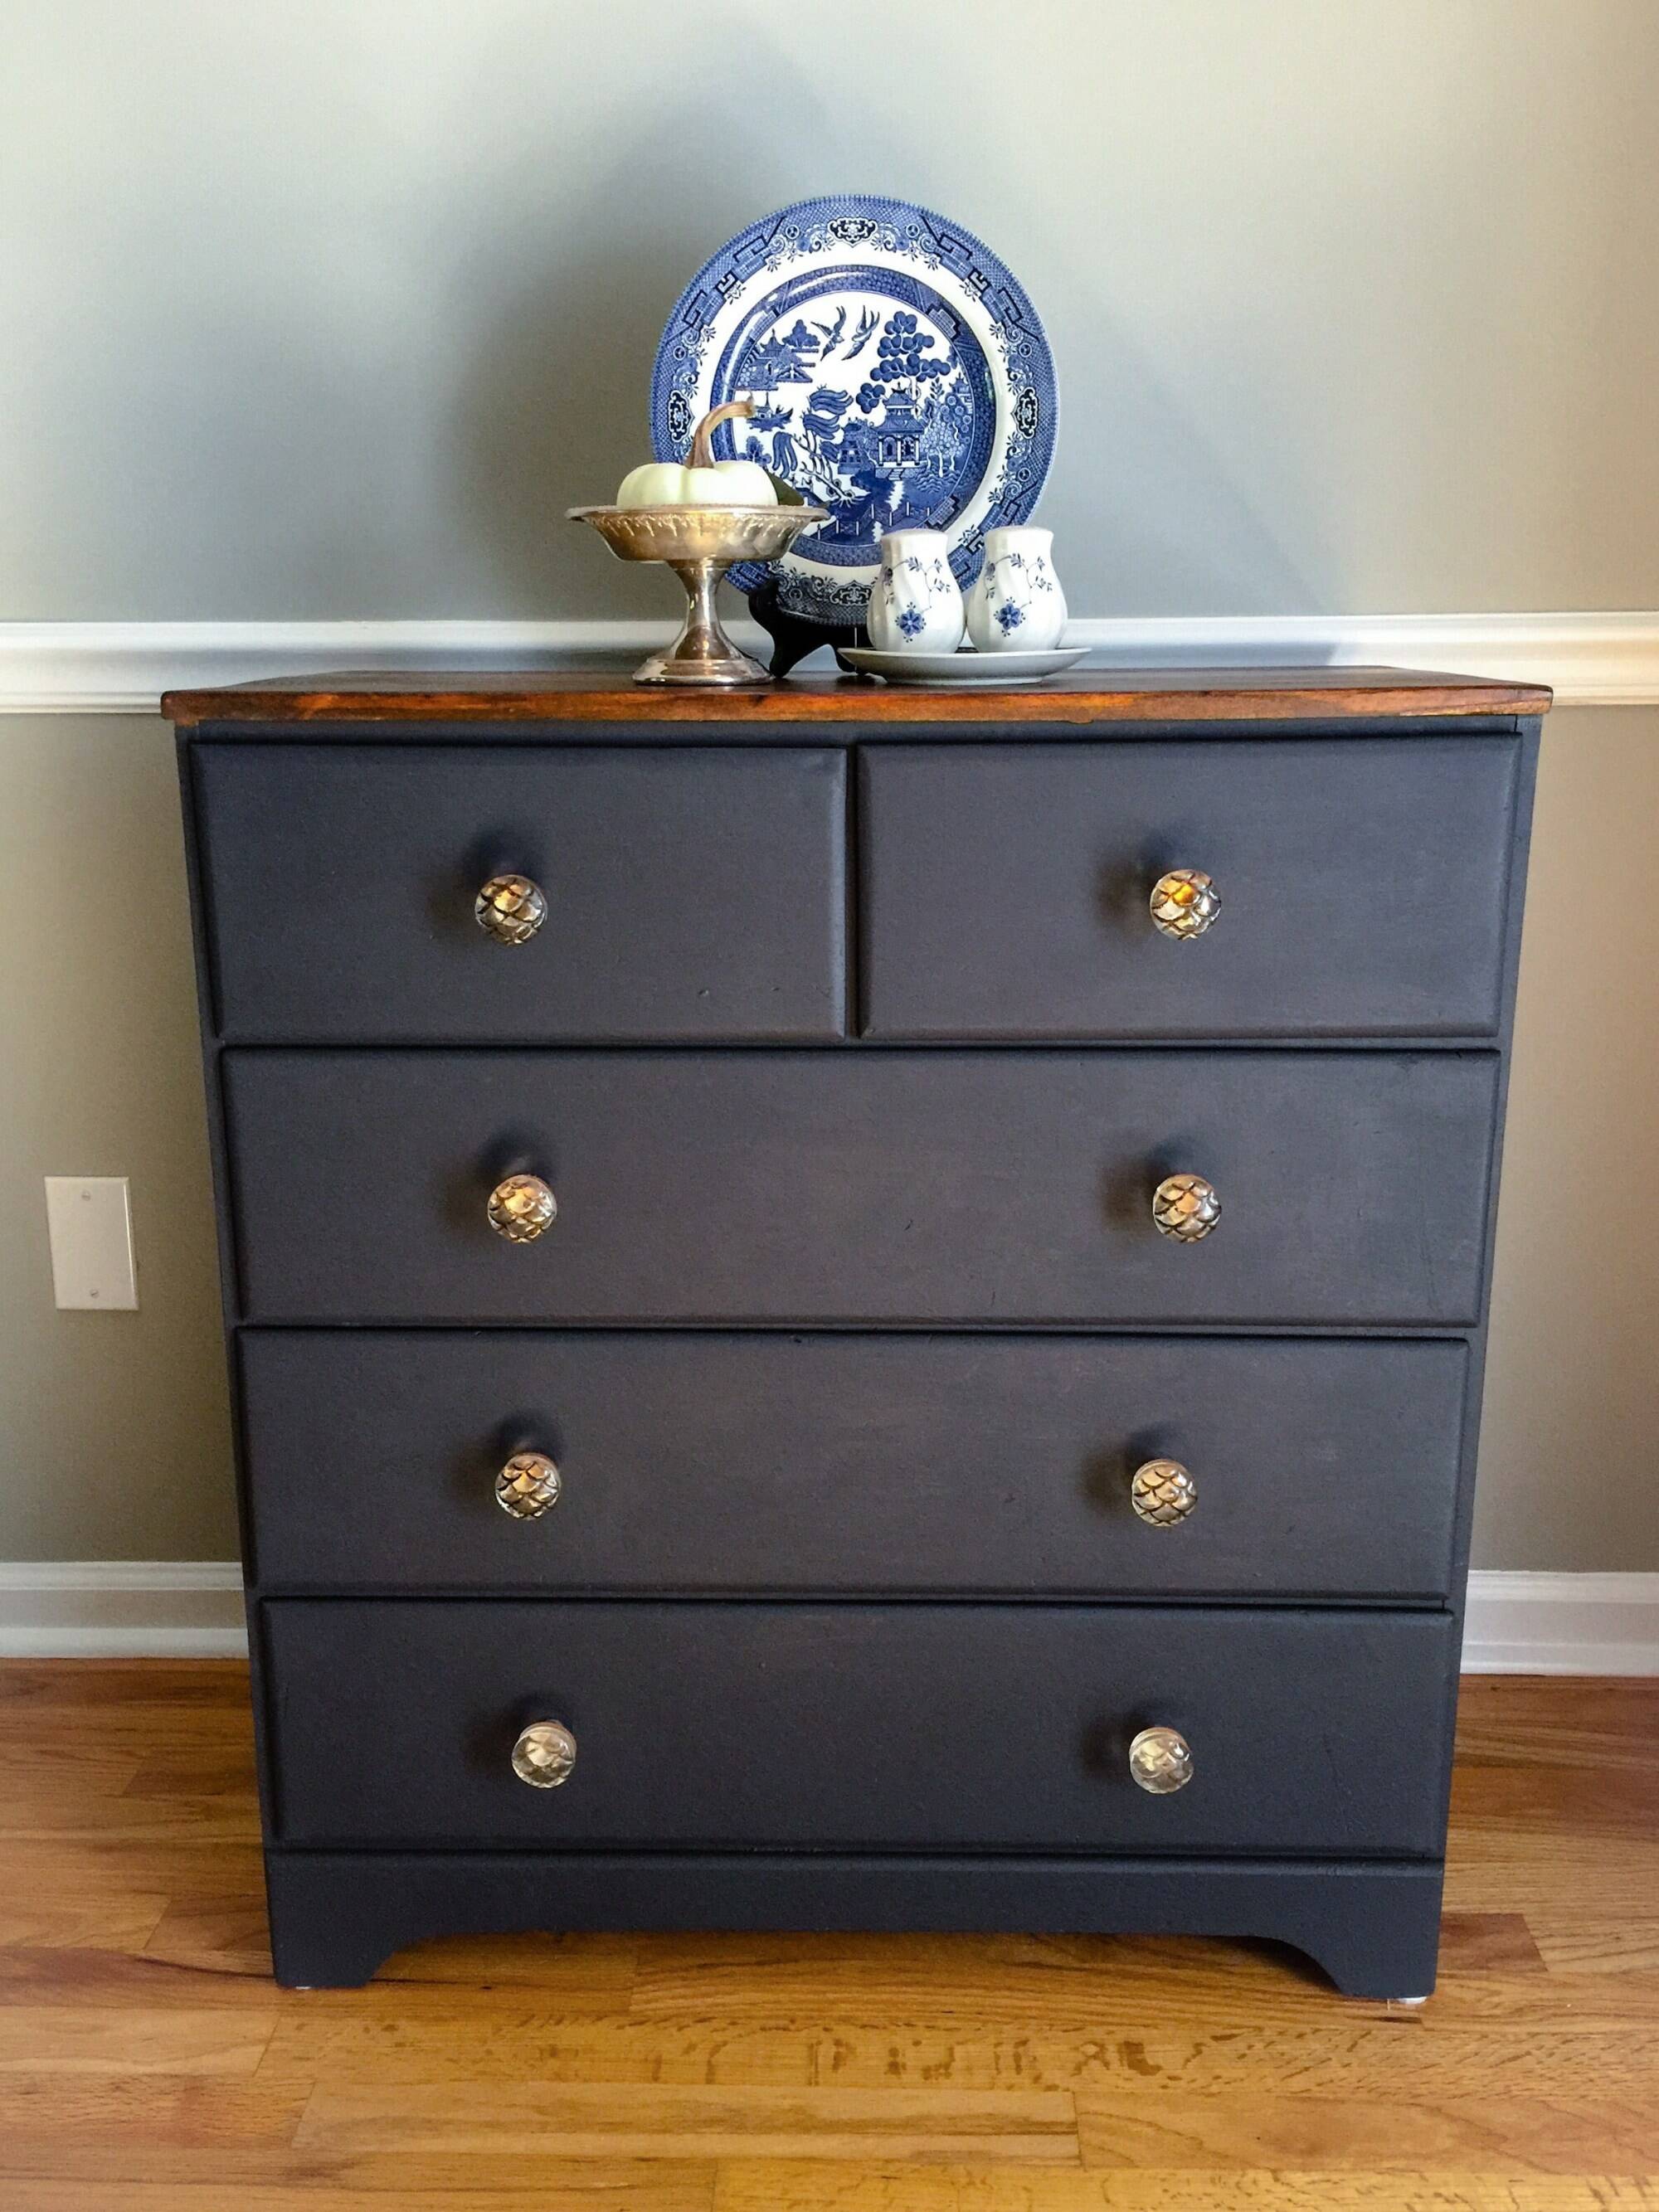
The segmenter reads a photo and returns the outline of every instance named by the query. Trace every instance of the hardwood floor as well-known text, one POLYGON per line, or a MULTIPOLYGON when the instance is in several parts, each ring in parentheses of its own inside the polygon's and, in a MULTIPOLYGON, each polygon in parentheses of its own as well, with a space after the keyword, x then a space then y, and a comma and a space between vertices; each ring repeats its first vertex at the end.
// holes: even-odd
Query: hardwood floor
POLYGON ((1340 1999, 1293 1954, 1265 1946, 1101 1938, 592 1936, 425 1945, 400 1955, 367 1990, 283 1993, 268 1979, 244 1671, 234 1665, 158 1662, 0 1665, 0 2205, 7 2212, 1229 2212, 1566 2211, 1659 2207, 1659 1682, 1473 1679, 1465 1687, 1440 1991, 1419 2011, 1340 1999))

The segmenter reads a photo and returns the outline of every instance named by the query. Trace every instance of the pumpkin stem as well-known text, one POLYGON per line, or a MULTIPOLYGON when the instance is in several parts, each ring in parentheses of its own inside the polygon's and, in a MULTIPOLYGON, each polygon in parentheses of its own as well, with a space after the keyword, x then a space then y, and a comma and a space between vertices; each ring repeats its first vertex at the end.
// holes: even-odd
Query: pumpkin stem
POLYGON ((744 398, 726 403, 710 410, 697 425, 691 447, 690 465, 696 468, 708 468, 713 466, 712 434, 718 425, 729 419, 750 417, 756 412, 752 398, 744 398))

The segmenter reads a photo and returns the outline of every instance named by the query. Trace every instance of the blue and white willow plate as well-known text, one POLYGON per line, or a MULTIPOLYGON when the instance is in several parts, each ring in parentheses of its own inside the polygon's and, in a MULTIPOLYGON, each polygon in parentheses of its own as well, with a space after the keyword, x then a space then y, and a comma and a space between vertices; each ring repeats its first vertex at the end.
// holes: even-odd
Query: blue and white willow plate
MULTIPOLYGON (((799 203, 751 225, 705 264, 674 308, 658 351, 652 391, 653 447, 659 459, 684 459, 696 422, 710 408, 744 394, 757 403, 752 420, 721 425, 714 438, 717 455, 753 458, 830 512, 830 520, 801 537, 777 567, 781 605, 798 614, 848 627, 863 620, 882 535, 896 528, 931 527, 946 533, 954 574, 964 586, 979 572, 985 531, 1030 519, 1050 465, 1058 418, 1054 369, 1043 330, 1024 292, 1002 263, 969 233, 922 208, 887 198, 837 196, 799 203)), ((730 572, 738 588, 752 592, 769 570, 750 562, 730 572)))

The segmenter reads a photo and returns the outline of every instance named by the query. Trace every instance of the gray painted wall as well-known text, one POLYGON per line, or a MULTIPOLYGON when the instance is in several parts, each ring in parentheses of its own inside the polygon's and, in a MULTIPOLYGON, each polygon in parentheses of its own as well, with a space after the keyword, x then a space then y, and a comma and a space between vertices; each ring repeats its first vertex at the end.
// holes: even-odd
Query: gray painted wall
MULTIPOLYGON (((762 209, 811 191, 864 185, 919 197, 968 222, 1016 264, 1048 320, 1061 367, 1066 418, 1047 517, 1079 615, 1514 610, 1659 605, 1659 447, 1651 402, 1659 340, 1659 136, 1650 125, 1659 15, 1648 0, 1182 1, 1159 10, 1106 0, 843 0, 834 21, 725 0, 688 15, 652 0, 579 8, 542 1, 11 0, 0 151, 0 619, 660 614, 660 579, 629 574, 560 519, 639 457, 650 351, 678 287, 711 246, 762 209)), ((234 1539, 171 744, 149 719, 0 720, 0 1558, 227 1556, 234 1539), (135 1316, 53 1311, 40 1180, 47 1172, 131 1175, 143 1304, 135 1316)), ((1500 1239, 1478 1550, 1486 1565, 1659 1569, 1648 1316, 1659 1308, 1659 1121, 1650 1038, 1659 911, 1647 888, 1659 827, 1659 710, 1564 712, 1547 726, 1500 1239)))
POLYGON ((622 571, 562 516, 568 503, 606 496, 641 450, 650 357, 670 305, 707 252, 756 214, 816 191, 882 188, 924 200, 977 230, 1017 267, 1048 325, 1061 371, 1064 423, 1048 502, 1078 613, 1417 611, 1659 605, 1659 444, 1652 432, 1659 264, 1659 11, 1650 0, 838 0, 830 17, 754 0, 609 0, 600 8, 560 0, 9 0, 0 155, 0 289, 11 338, 0 354, 0 613, 15 619, 654 613, 661 579, 622 571))

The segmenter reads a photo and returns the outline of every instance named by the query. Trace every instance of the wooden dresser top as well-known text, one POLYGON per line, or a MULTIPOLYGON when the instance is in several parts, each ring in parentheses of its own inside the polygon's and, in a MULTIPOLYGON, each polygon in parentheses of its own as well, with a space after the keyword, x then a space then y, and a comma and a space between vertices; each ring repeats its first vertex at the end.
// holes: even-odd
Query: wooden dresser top
POLYGON ((168 692, 161 710, 175 725, 430 722, 781 725, 842 723, 1071 726, 1213 722, 1289 724, 1403 718, 1531 717, 1547 712, 1553 695, 1546 686, 1384 667, 1301 667, 1078 669, 1030 688, 896 687, 848 677, 804 676, 754 690, 678 690, 636 685, 626 673, 582 672, 368 672, 261 679, 219 689, 168 692))

